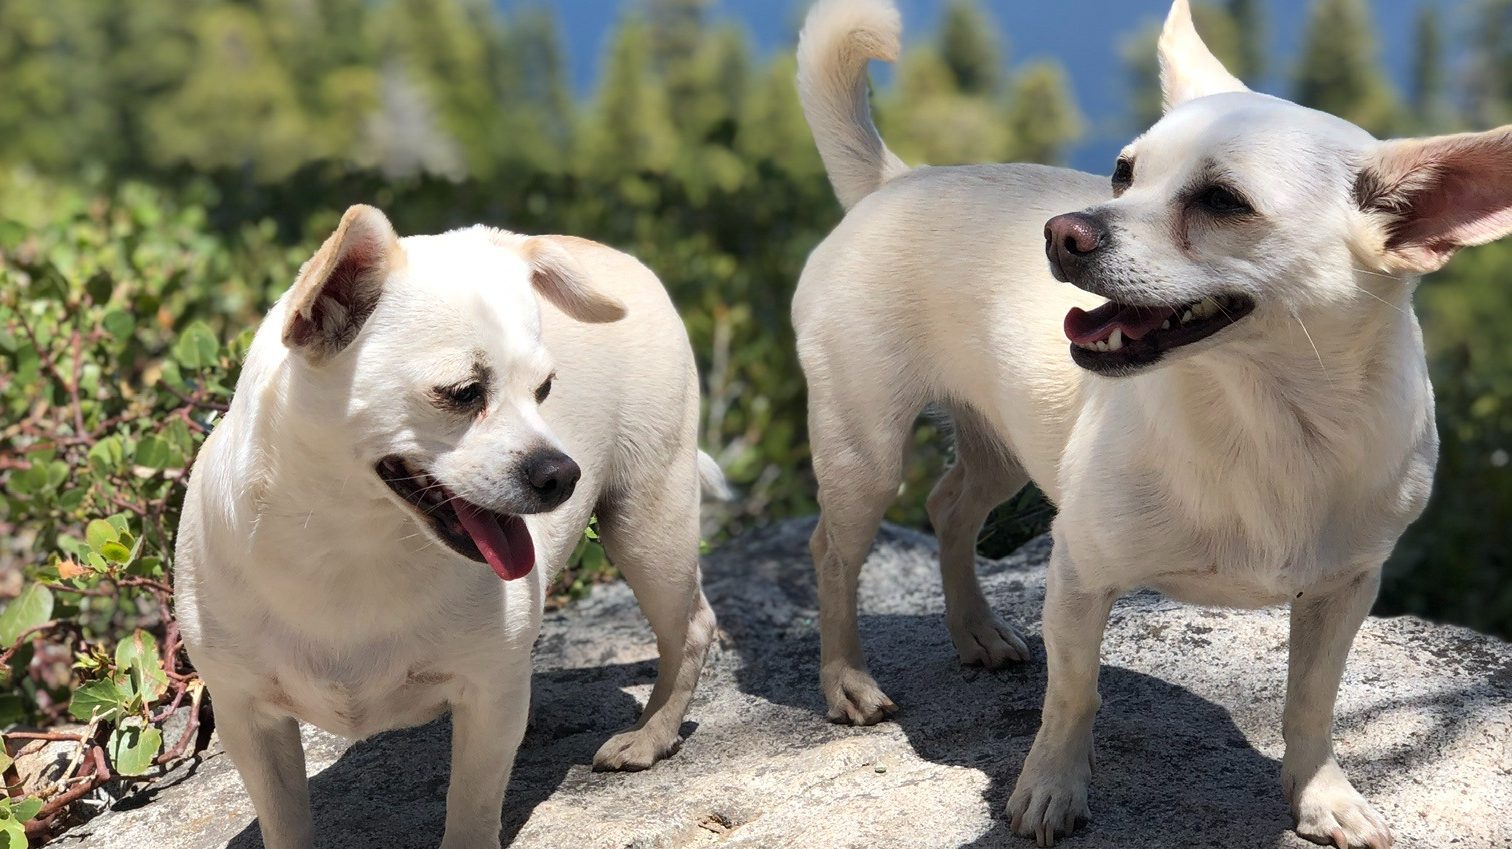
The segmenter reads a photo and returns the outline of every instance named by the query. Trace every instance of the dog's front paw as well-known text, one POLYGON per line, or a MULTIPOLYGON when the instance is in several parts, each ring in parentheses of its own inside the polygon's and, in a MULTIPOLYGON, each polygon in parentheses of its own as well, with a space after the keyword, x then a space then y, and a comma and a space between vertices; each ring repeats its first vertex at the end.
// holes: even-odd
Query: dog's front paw
POLYGON ((1394 842, 1384 818, 1354 789, 1337 764, 1329 763, 1319 770, 1299 790, 1296 780, 1289 776, 1285 779, 1288 796, 1291 800, 1299 835, 1313 842, 1342 849, 1389 849, 1394 842))
POLYGON ((646 728, 630 730, 617 734, 604 743, 595 755, 593 764, 595 771, 640 771, 648 768, 658 761, 672 755, 680 748, 683 739, 677 734, 669 735, 657 734, 646 728))
POLYGON ((821 675, 823 692, 828 705, 828 719, 833 722, 862 726, 873 725, 890 717, 899 708, 881 690, 872 677, 863 670, 848 666, 824 669, 821 675))
POLYGON ((1071 835, 1078 826, 1089 819, 1088 788, 1090 777, 1090 767, 1085 759, 1067 764, 1058 764, 1054 758, 1038 758, 1032 750, 1007 805, 1013 832, 1023 837, 1034 838, 1039 847, 1054 846, 1058 837, 1071 835))
POLYGON ((957 618, 947 616, 947 626, 962 663, 968 665, 980 665, 990 669, 999 669, 1013 662, 1026 662, 1030 657, 1028 647, 1021 633, 1011 625, 1005 622, 989 609, 983 609, 957 618))

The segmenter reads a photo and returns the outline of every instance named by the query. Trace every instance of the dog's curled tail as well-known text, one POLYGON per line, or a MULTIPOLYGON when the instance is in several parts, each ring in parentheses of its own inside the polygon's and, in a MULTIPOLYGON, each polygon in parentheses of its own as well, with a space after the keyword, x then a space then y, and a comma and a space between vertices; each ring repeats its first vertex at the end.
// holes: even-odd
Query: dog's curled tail
POLYGON ((733 498, 733 494, 720 467, 715 459, 701 450, 698 454, 698 467, 699 479, 702 493, 707 498, 719 501, 729 501, 733 498))
POLYGON ((867 64, 869 60, 896 61, 901 49, 901 17, 892 0, 821 0, 810 11, 800 37, 798 49, 798 88, 803 110, 838 198, 847 210, 892 179, 910 170, 907 166, 886 147, 872 119, 868 97, 867 64))

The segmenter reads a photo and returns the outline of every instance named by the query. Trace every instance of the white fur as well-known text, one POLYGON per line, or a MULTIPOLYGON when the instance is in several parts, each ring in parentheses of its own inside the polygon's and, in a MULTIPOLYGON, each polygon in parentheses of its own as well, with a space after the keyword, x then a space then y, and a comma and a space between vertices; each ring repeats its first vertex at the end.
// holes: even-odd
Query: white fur
POLYGON ((598 513, 605 547, 633 586, 658 638, 660 675, 639 724, 606 743, 594 760, 600 768, 641 769, 672 751, 715 624, 700 589, 697 557, 700 478, 718 485, 719 473, 696 451, 697 379, 685 331, 656 277, 633 259, 594 243, 563 237, 528 238, 481 228, 398 241, 377 210, 356 208, 327 246, 265 320, 247 358, 234 403, 198 456, 186 499, 177 558, 177 608, 188 650, 214 696, 219 734, 249 787, 268 849, 309 849, 312 827, 296 719, 354 738, 425 721, 452 709, 454 749, 444 848, 498 847, 503 794, 529 711, 530 653, 541 621, 545 587, 571 554, 592 514, 598 513), (575 494, 555 511, 527 516, 538 564, 527 577, 507 583, 439 542, 377 476, 373 464, 392 453, 411 458, 462 497, 503 510, 514 502, 519 454, 539 444, 561 447, 583 470, 575 494), (341 350, 318 357, 288 348, 281 337, 292 302, 317 305, 316 279, 346 244, 388 245, 372 281, 382 292, 360 332, 341 350), (494 373, 487 410, 473 420, 437 409, 429 390, 466 379, 479 361, 494 373), (622 321, 587 324, 563 314, 554 301, 597 321, 629 313, 622 321), (535 390, 555 370, 555 389, 537 406, 535 390))
MULTIPOLYGON (((949 631, 963 661, 997 665, 1028 656, 1021 636, 987 607, 973 571, 975 539, 988 512, 1032 479, 1058 506, 1044 620, 1050 677, 1042 725, 1009 804, 1014 830, 1047 846, 1086 816, 1100 640, 1113 599, 1139 586, 1154 587, 1189 602, 1246 607, 1292 603, 1293 621, 1283 777, 1302 835, 1347 846, 1385 847, 1390 834, 1334 762, 1330 740, 1333 702, 1350 642, 1374 597, 1382 562, 1427 501, 1437 450, 1432 391, 1411 298, 1416 276, 1388 274, 1391 233, 1428 231, 1445 257, 1457 246, 1507 234, 1512 186, 1478 191, 1475 214, 1442 226, 1409 228, 1355 202, 1357 177, 1402 166, 1400 150, 1337 118, 1244 90, 1201 45, 1184 0, 1177 1, 1161 43, 1170 114, 1124 153, 1135 161, 1134 183, 1115 200, 1106 178, 1028 164, 920 169, 900 175, 871 137, 861 61, 882 33, 896 40, 892 3, 822 0, 810 15, 800 54, 800 87, 817 141, 850 214, 813 253, 799 284, 792 310, 810 397, 810 430, 822 515, 812 542, 821 596, 821 682, 833 720, 874 723, 896 709, 868 673, 855 620, 856 578, 884 511, 897 492, 904 449, 915 417, 928 403, 946 406, 956 420, 958 459, 928 500, 939 538, 949 631), (1254 298, 1254 314, 1130 377, 1102 378, 1075 365, 1060 327, 1069 309, 1104 304, 1104 298, 1052 279, 1044 254, 1046 219, 1078 209, 1110 223, 1115 240, 1101 255, 1099 291, 1123 301, 1177 304, 1235 292, 1254 298), (1189 210, 1186 191, 1217 179, 1239 187, 1254 204, 1255 220, 1221 223, 1189 210), (1470 233, 1454 244, 1443 233, 1470 233)), ((1474 147, 1473 162, 1512 163, 1512 146, 1505 133, 1433 147, 1441 158, 1474 147)), ((1419 210, 1452 207, 1468 190, 1425 173, 1419 210)))

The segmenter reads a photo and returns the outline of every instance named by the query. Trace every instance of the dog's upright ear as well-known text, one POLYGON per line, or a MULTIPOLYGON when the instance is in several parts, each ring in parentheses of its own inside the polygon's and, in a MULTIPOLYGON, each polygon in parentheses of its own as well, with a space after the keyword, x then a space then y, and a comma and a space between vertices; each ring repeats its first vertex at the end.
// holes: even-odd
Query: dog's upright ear
POLYGON ((317 363, 342 351, 353 341, 378 302, 386 277, 403 263, 403 252, 394 228, 382 212, 370 206, 354 205, 345 212, 336 230, 303 267, 290 293, 282 337, 285 345, 317 363))
POLYGON ((1355 200, 1368 217, 1367 245, 1381 271, 1395 275, 1422 275, 1441 269, 1460 248, 1485 244, 1512 234, 1512 125, 1495 130, 1422 139, 1395 140, 1380 143, 1361 168, 1355 183, 1355 200))
POLYGON ((626 310, 623 304, 593 287, 590 276, 569 251, 548 237, 530 237, 525 242, 522 250, 531 270, 532 284, 537 292, 569 316, 579 321, 590 323, 604 323, 617 321, 625 317, 626 310))
POLYGON ((1164 106, 1167 112, 1184 103, 1198 98, 1221 93, 1247 91, 1247 87, 1229 72, 1210 50, 1197 32, 1189 0, 1175 0, 1158 41, 1158 50, 1164 106))

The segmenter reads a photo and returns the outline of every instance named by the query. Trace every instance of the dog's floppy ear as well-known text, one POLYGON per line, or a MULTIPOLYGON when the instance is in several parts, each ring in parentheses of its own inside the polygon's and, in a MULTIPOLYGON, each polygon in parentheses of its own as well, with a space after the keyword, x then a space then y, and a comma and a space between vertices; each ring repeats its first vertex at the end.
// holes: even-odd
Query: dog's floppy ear
POLYGON ((303 267, 290 293, 282 337, 285 345, 317 363, 343 350, 353 341, 378 302, 386 277, 403 262, 403 253, 395 230, 382 212, 370 206, 354 205, 347 210, 335 231, 303 267))
POLYGON ((591 323, 602 323, 618 321, 626 316, 626 308, 619 301, 594 289, 588 274, 568 250, 547 237, 533 237, 526 240, 522 250, 531 270, 532 286, 544 297, 569 316, 579 321, 591 323))
POLYGON ((1378 253, 1380 269, 1390 274, 1421 275, 1441 269, 1460 248, 1490 243, 1512 233, 1512 124, 1494 131, 1381 142, 1360 171, 1355 184, 1355 201, 1372 218, 1371 248, 1378 253))
POLYGON ((1196 30, 1189 0, 1175 0, 1158 41, 1158 51, 1165 112, 1188 101, 1219 93, 1247 91, 1247 87, 1230 73, 1212 53, 1196 30))

